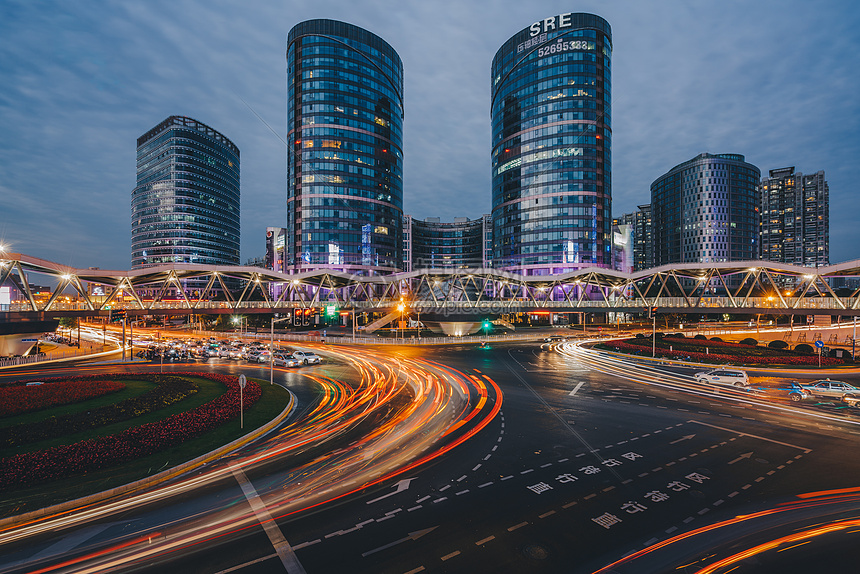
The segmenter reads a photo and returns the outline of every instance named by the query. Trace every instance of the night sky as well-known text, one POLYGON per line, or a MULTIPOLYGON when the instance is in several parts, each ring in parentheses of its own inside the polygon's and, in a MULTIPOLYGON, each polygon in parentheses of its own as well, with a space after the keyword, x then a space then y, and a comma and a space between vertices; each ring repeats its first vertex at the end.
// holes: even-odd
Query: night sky
POLYGON ((130 196, 135 184, 136 139, 170 115, 187 115, 207 124, 230 138, 241 149, 242 259, 263 256, 265 227, 286 225, 285 148, 280 138, 285 134, 285 36, 295 23, 314 18, 342 19, 379 35, 397 50, 405 65, 405 139, 404 210, 415 217, 478 217, 490 211, 490 64, 501 43, 536 20, 566 12, 591 12, 606 18, 613 30, 612 113, 613 215, 620 215, 650 201, 649 184, 676 165, 702 152, 742 154, 762 171, 793 165, 804 174, 824 170, 831 189, 831 263, 860 258, 860 200, 856 173, 860 149, 860 2, 852 1, 579 1, 344 1, 76 1, 0 0, 0 241, 12 250, 74 266, 121 270, 130 268, 130 196))

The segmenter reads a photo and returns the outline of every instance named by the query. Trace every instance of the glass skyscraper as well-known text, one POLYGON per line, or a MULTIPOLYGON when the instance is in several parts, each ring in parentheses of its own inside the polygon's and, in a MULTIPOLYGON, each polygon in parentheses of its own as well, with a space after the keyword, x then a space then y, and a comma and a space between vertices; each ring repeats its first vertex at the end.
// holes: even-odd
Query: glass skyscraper
POLYGON ((760 168, 746 162, 742 154, 703 154, 676 166, 651 184, 651 201, 654 266, 676 263, 709 263, 733 261, 750 261, 758 259, 759 201, 760 168))
POLYGON ((225 136, 208 126, 191 118, 180 116, 171 116, 137 139, 137 183, 132 193, 132 269, 171 263, 188 263, 214 265, 238 265, 240 260, 240 179, 239 148, 225 136))
POLYGON ((498 51, 492 63, 491 91, 492 149, 492 209, 494 236, 494 267, 530 275, 548 275, 591 266, 610 267, 612 263, 611 222, 611 28, 600 16, 581 13, 565 13, 536 22, 510 38, 498 51))
POLYGON ((299 23, 289 33, 287 43, 287 214, 286 265, 296 271, 320 268, 334 268, 358 273, 393 272, 402 268, 401 224, 403 213, 402 181, 403 65, 396 51, 381 38, 356 26, 332 20, 318 19, 299 23))

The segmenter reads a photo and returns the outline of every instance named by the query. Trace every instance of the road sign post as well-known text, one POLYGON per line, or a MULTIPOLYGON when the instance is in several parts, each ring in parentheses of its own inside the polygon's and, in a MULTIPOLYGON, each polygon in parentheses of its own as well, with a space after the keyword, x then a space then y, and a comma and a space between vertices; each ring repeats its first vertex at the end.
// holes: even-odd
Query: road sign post
POLYGON ((824 345, 823 341, 819 340, 818 340, 814 342, 814 344, 818 352, 818 366, 820 369, 821 365, 821 356, 824 345))
POLYGON ((246 385, 246 378, 244 374, 239 375, 240 399, 240 429, 243 429, 243 391, 246 385))

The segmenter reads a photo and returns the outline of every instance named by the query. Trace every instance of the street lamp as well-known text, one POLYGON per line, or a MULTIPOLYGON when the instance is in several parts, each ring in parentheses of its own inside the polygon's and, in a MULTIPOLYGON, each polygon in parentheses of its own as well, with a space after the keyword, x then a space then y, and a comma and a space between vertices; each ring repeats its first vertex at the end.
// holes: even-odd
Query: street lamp
POLYGON ((243 316, 235 316, 231 319, 233 324, 238 324, 239 326, 239 333, 240 339, 243 335, 242 326, 243 319, 245 322, 246 327, 247 325, 247 319, 243 316))
POLYGON ((275 319, 273 315, 271 320, 270 331, 270 385, 273 384, 273 372, 274 350, 274 324, 280 322, 291 320, 290 316, 279 319, 275 319))

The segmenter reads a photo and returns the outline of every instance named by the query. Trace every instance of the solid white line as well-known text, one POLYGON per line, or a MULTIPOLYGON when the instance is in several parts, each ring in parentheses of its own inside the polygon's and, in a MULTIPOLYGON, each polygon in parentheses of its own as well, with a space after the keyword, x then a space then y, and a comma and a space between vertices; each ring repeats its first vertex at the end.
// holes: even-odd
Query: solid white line
POLYGON ((296 555, 265 506, 251 483, 240 466, 230 464, 230 468, 248 502, 267 535, 288 574, 306 574, 305 570, 299 561, 296 555))
MULTIPOLYGON (((804 447, 767 438, 731 429, 710 424, 695 420, 690 420, 690 422, 736 434, 740 436, 745 436, 785 446, 802 450, 806 453, 813 452, 809 449, 804 447)), ((799 458, 799 455, 795 458, 799 458)))
POLYGON ((574 396, 580 388, 584 385, 584 381, 582 381, 578 383, 574 389, 570 391, 569 396, 574 396))

